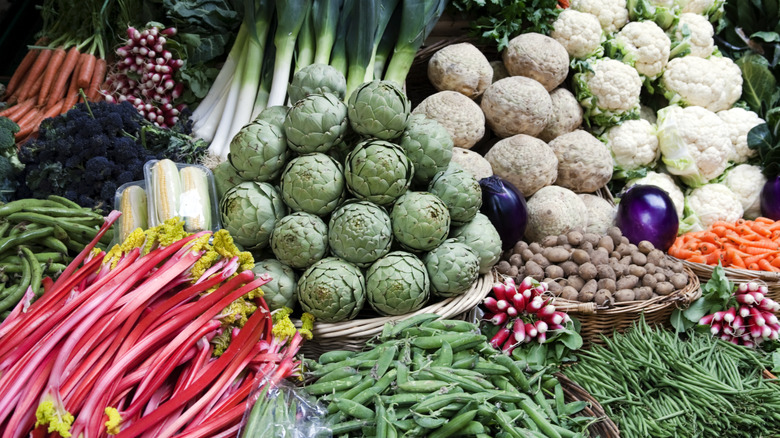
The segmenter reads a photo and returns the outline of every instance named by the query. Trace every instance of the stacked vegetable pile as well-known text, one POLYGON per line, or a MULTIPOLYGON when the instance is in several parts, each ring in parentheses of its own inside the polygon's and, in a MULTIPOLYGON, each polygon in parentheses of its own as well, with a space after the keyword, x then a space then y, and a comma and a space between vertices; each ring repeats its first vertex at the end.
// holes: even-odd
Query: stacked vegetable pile
POLYGON ((476 325, 463 321, 437 320, 438 315, 421 314, 393 325, 388 324, 370 349, 363 352, 333 351, 323 354, 316 363, 307 362, 313 382, 303 387, 327 406, 327 420, 334 435, 359 436, 418 436, 445 437, 461 435, 524 437, 535 433, 550 437, 588 436, 587 426, 594 419, 578 415, 587 402, 565 403, 561 385, 545 367, 529 377, 521 364, 491 347, 476 325))
MULTIPOLYGON (((302 339, 284 312, 272 317, 258 288, 269 281, 267 276, 254 276, 252 256, 238 251, 227 232, 186 234, 181 221, 173 220, 144 232, 137 230, 123 244, 106 253, 92 250, 119 215, 112 212, 94 239, 66 269, 56 282, 43 282, 44 294, 33 302, 33 286, 0 327, 0 424, 9 436, 23 436, 35 430, 55 432, 64 437, 115 434, 121 437, 152 436, 212 436, 217 433, 236 434, 249 394, 261 379, 273 383, 295 372, 294 357, 302 339)), ((312 328, 308 322, 301 331, 312 328)))
POLYGON ((499 258, 502 242, 490 220, 479 212, 483 194, 475 177, 451 161, 452 140, 440 124, 421 115, 410 115, 409 101, 400 89, 389 81, 374 81, 361 84, 344 104, 345 78, 332 67, 315 64, 301 70, 290 85, 291 95, 299 100, 290 108, 273 107, 265 110, 232 139, 228 161, 215 168, 215 177, 223 192, 220 204, 223 226, 248 250, 268 254, 283 264, 270 263, 280 286, 267 288, 271 301, 293 307, 296 295, 304 310, 315 315, 319 321, 336 322, 355 318, 366 302, 377 312, 384 315, 399 315, 419 310, 432 295, 450 297, 465 293, 480 273, 487 273, 499 258))

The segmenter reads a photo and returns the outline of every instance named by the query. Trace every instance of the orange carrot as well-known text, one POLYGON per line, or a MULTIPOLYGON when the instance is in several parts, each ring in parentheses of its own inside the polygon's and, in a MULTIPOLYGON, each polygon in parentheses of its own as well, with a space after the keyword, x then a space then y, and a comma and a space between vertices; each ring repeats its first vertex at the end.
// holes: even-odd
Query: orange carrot
POLYGON ((34 105, 35 101, 34 99, 27 99, 26 101, 19 103, 8 108, 0 112, 0 116, 13 119, 17 115, 21 112, 25 112, 34 105))
POLYGON ((723 255, 721 251, 713 251, 703 257, 705 257, 705 263, 709 265, 715 265, 720 261, 723 259, 723 255))
POLYGON ((62 47, 55 49, 44 73, 43 81, 41 85, 37 100, 38 106, 43 106, 47 101, 54 82, 54 78, 59 74, 62 65, 67 55, 64 49, 62 47))
POLYGON ((42 121, 48 118, 54 117, 60 115, 63 111, 63 105, 65 102, 63 99, 50 107, 46 109, 41 118, 41 122, 42 121))
POLYGON ((727 259, 731 265, 740 268, 746 268, 746 264, 740 255, 737 250, 732 247, 726 248, 727 255, 727 259))
MULTIPOLYGON (((21 93, 19 99, 21 100, 25 100, 29 98, 34 98, 37 102, 37 98, 43 79, 43 75, 38 75, 30 86, 25 90, 29 93, 22 99, 21 93)), ((40 55, 39 57, 38 59, 40 59, 40 55)))
POLYGON ((762 259, 765 259, 771 254, 775 255, 779 253, 777 252, 774 252, 770 253, 765 253, 754 255, 749 256, 744 258, 744 262, 748 265, 752 264, 753 263, 758 263, 758 261, 762 259))
POLYGON ((80 88, 78 85, 77 76, 80 69, 82 65, 80 62, 81 58, 79 60, 79 64, 76 68, 76 72, 71 77, 69 84, 68 90, 64 99, 63 102, 62 112, 66 112, 72 108, 78 101, 79 97, 79 92, 80 88))
POLYGON ((775 221, 769 218, 765 217, 759 217, 754 220, 754 221, 765 225, 771 225, 775 223, 775 221))
POLYGON ((687 261, 695 263, 706 263, 706 257, 698 254, 695 254, 685 258, 687 261))
POLYGON ((38 125, 38 121, 41 115, 41 113, 36 109, 34 109, 29 112, 20 120, 16 123, 19 125, 20 129, 15 135, 15 139, 18 141, 26 137, 36 129, 38 125))
MULTIPOLYGON (((36 82, 40 82, 42 78, 44 71, 53 52, 51 49, 47 49, 41 51, 26 76, 25 82, 20 86, 18 100, 21 101, 25 100, 29 97, 36 96, 37 90, 33 91, 36 82)), ((38 89, 41 87, 38 84, 38 89)))
POLYGON ((83 53, 81 56, 81 62, 82 68, 79 73, 77 81, 80 88, 84 89, 86 93, 92 81, 93 73, 95 66, 96 62, 96 58, 93 54, 87 53, 83 53))
POLYGON ((780 271, 780 269, 776 268, 775 267, 771 265, 769 261, 765 259, 762 259, 758 261, 758 265, 761 270, 773 272, 780 271))
POLYGON ((66 83, 68 79, 72 74, 78 62, 80 53, 77 47, 73 46, 67 53, 60 67, 55 80, 51 87, 46 104, 49 107, 53 105, 63 98, 64 94, 66 91, 66 83))
POLYGON ((91 101, 96 101, 100 96, 99 92, 105 78, 106 73, 107 69, 107 64, 105 60, 101 58, 98 58, 95 63, 92 77, 91 82, 87 91, 87 98, 91 101))
POLYGON ((756 263, 754 262, 747 265, 747 269, 750 270, 760 270, 759 267, 758 263, 756 263))
POLYGON ((780 257, 775 257, 771 262, 770 264, 775 267, 780 268, 780 257))
POLYGON ((718 250, 717 245, 706 242, 703 242, 698 245, 698 250, 703 254, 709 254, 714 252, 718 250))
POLYGON ((27 73, 34 63, 40 51, 39 49, 29 50, 15 71, 6 88, 6 95, 9 96, 13 95, 17 90, 17 89, 23 81, 27 73))

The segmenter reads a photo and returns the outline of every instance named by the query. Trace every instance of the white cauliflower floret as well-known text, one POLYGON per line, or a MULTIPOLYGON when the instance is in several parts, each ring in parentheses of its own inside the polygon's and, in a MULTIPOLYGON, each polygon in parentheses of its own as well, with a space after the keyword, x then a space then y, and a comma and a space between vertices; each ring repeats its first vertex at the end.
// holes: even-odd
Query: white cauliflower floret
POLYGON ((742 108, 733 108, 731 109, 718 112, 717 114, 725 124, 732 142, 733 148, 732 154, 730 160, 735 163, 743 163, 756 155, 757 151, 748 147, 747 140, 747 133, 754 127, 765 122, 756 113, 742 108))
POLYGON ((640 185, 652 185, 660 188, 668 193, 675 207, 680 222, 683 218, 683 215, 685 203, 685 198, 683 192, 670 175, 653 171, 649 171, 646 176, 628 181, 626 184, 626 188, 639 184, 640 185))
POLYGON ((605 58, 594 61, 591 65, 591 71, 575 74, 575 84, 576 96, 585 110, 585 115, 589 122, 602 126, 608 126, 616 124, 623 120, 637 118, 639 110, 639 98, 642 86, 642 81, 636 69, 622 62, 612 59, 605 58))
POLYGON ((755 219, 761 215, 760 206, 760 194, 767 180, 758 166, 746 164, 741 164, 730 169, 723 180, 723 183, 735 193, 740 200, 744 210, 743 217, 751 220, 755 219))
POLYGON ((684 47, 690 49, 689 55, 704 58, 710 57, 715 49, 714 40, 714 30, 713 26, 706 17, 695 13, 683 13, 680 17, 674 35, 675 41, 684 47), (686 37, 686 32, 689 36, 689 41, 685 41, 686 37))
POLYGON ((597 17, 603 30, 608 33, 616 32, 622 28, 628 21, 628 10, 626 6, 626 0, 573 0, 570 5, 571 9, 592 14, 597 17))
POLYGON ((662 159, 669 173, 679 176, 684 183, 692 187, 701 186, 721 175, 728 165, 728 160, 731 155, 732 145, 726 127, 716 114, 704 108, 696 106, 682 108, 678 106, 670 106, 658 111, 657 132, 662 159))
POLYGON ((655 126, 645 120, 628 120, 619 125, 609 128, 601 138, 606 144, 612 155, 614 166, 613 178, 626 178, 631 171, 653 166, 660 155, 655 126))
POLYGON ((720 183, 713 183, 704 185, 691 191, 687 197, 685 210, 686 216, 681 225, 681 233, 704 230, 717 221, 734 222, 743 217, 743 207, 737 195, 725 185, 720 183))
POLYGON ((664 95, 671 104, 677 104, 685 106, 692 105, 701 106, 711 111, 719 111, 729 109, 741 97, 743 79, 739 67, 729 58, 714 56, 706 59, 693 56, 686 56, 670 60, 661 78, 661 86, 665 88, 664 95))
POLYGON ((664 31, 658 25, 651 21, 630 22, 618 32, 614 39, 614 47, 624 55, 622 61, 634 66, 639 73, 651 79, 655 78, 661 74, 669 59, 671 41, 664 31))
POLYGON ((597 17, 591 14, 569 9, 564 9, 559 15, 553 25, 553 29, 550 36, 564 46, 571 58, 585 58, 598 53, 601 48, 601 43, 603 39, 603 32, 601 26, 597 17))

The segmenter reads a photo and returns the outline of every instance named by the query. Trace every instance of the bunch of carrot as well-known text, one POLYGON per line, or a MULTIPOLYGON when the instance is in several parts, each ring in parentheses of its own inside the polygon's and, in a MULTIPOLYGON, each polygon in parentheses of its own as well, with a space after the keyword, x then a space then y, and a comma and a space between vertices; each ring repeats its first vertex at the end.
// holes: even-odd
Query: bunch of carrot
POLYGON ((79 45, 58 45, 51 47, 32 46, 9 81, 4 100, 11 106, 0 112, 0 116, 6 117, 14 121, 20 128, 15 137, 16 143, 21 143, 36 132, 41 121, 66 112, 83 98, 81 92, 90 102, 102 99, 99 89, 105 79, 107 67, 106 61, 101 57, 86 51, 82 53, 79 45))
POLYGON ((668 252, 671 256, 692 262, 716 265, 720 262, 724 267, 763 271, 780 272, 780 221, 776 221, 763 217, 752 220, 741 219, 733 223, 720 221, 714 223, 706 230, 688 233, 678 236, 668 252))

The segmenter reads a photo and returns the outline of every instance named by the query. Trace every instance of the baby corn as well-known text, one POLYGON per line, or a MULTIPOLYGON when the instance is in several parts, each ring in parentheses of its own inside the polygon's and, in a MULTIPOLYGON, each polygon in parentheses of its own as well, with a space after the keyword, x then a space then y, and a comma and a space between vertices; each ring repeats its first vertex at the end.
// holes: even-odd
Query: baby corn
POLYGON ((119 209, 122 214, 119 219, 120 242, 124 241, 132 231, 137 228, 148 229, 148 223, 147 199, 145 190, 141 186, 132 185, 123 190, 120 196, 120 200, 119 209))
POLYGON ((181 184, 177 167, 175 163, 168 159, 163 159, 154 164, 151 171, 154 208, 154 217, 155 221, 154 225, 160 224, 169 219, 179 216, 178 209, 181 192, 181 184))

